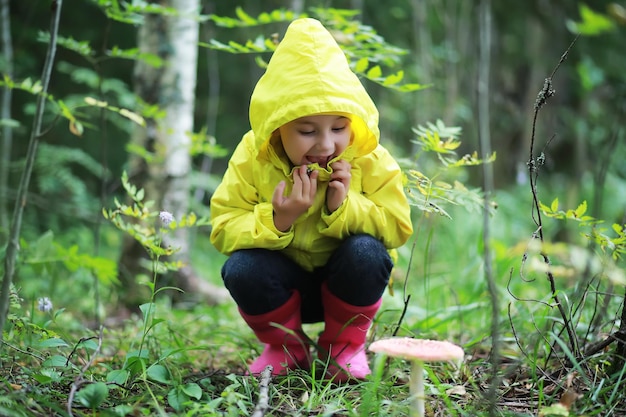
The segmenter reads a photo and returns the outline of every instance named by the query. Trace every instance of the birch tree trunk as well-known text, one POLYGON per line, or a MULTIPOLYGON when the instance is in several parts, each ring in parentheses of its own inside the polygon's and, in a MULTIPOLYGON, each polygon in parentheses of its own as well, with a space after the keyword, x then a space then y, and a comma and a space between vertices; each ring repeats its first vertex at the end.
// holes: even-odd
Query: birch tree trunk
MULTIPOLYGON (((137 128, 131 139, 134 145, 141 147, 158 156, 148 164, 145 159, 135 155, 131 156, 130 167, 131 182, 145 189, 146 199, 156 201, 155 209, 169 211, 177 220, 189 211, 191 158, 189 151, 193 129, 193 120, 197 69, 199 24, 197 18, 199 10, 199 0, 167 0, 158 2, 162 6, 177 9, 177 16, 168 16, 160 14, 147 14, 138 34, 138 48, 143 53, 157 54, 164 63, 158 68, 141 61, 137 62, 134 73, 135 93, 148 104, 157 104, 165 113, 165 118, 148 120, 145 128, 137 128)), ((225 297, 225 290, 211 285, 197 276, 189 264, 189 242, 188 229, 182 228, 165 236, 164 245, 180 249, 175 256, 187 265, 175 273, 174 281, 167 284, 180 288, 188 294, 202 297, 203 301, 213 303, 218 302, 225 297)), ((125 236, 120 262, 120 280, 123 285, 121 301, 125 306, 134 309, 149 299, 147 288, 137 283, 137 275, 151 272, 144 267, 146 252, 131 236, 125 236)))

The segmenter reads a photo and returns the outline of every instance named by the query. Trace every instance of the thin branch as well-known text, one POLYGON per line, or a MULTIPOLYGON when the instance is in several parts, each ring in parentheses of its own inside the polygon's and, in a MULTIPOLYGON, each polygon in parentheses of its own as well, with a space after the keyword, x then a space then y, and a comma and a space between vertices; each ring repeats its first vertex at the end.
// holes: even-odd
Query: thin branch
POLYGON ((30 351, 24 350, 21 349, 16 346, 12 345, 5 341, 2 341, 2 344, 18 352, 32 357, 40 361, 41 362, 45 361, 45 358, 42 357, 37 355, 30 351))
POLYGON ((263 417, 269 408, 269 394, 268 396, 269 385, 271 381, 273 367, 271 365, 267 365, 260 375, 259 394, 259 398, 251 417, 263 417))
MULTIPOLYGON (((565 60, 574 44, 578 38, 578 35, 570 44, 564 53, 548 78, 544 79, 544 84, 542 88, 539 92, 535 101, 530 144, 528 167, 529 171, 530 185, 533 200, 532 211, 532 218, 538 228, 538 235, 542 245, 544 240, 540 206, 537 189, 536 185, 540 168, 543 164, 545 158, 542 151, 540 157, 535 157, 535 146, 536 128, 539 111, 556 92, 552 87, 552 79, 558 69, 565 60)), ((553 274, 549 269, 546 273, 550 286, 551 296, 555 303, 564 322, 564 327, 568 334, 571 349, 576 358, 580 355, 577 338, 570 319, 567 312, 562 304, 558 295, 553 274)), ((546 253, 542 250, 541 255, 545 264, 549 267, 551 263, 550 259, 546 253)))
POLYGON ((591 356, 603 351, 610 345, 614 342, 626 339, 626 333, 618 330, 599 342, 590 345, 585 348, 584 353, 585 356, 591 356))
POLYGON ((411 268, 413 257, 415 251, 416 245, 417 240, 415 239, 413 243, 408 262, 407 270, 403 287, 404 306, 400 317, 396 325, 392 336, 396 336, 400 328, 402 322, 406 314, 411 296, 411 294, 407 294, 407 285, 409 280, 409 276, 411 268))
MULTIPOLYGON (((92 366, 98 355, 100 351, 102 346, 103 336, 103 327, 101 326, 99 331, 98 340, 98 344, 93 354, 88 362, 84 365, 79 374, 75 379, 71 386, 70 392, 68 396, 67 407, 67 411, 70 417, 73 417, 72 406, 76 392, 84 385, 93 382, 88 380, 84 379, 84 375, 88 369, 92 366)), ((81 339, 76 345, 76 346, 72 352, 73 355, 77 347, 84 339, 81 339)), ((86 339, 87 340, 91 338, 86 339)), ((69 362, 69 356, 68 359, 69 362)))
MULTIPOLYGON (((9 297, 10 289, 13 279, 19 246, 22 217, 26 204, 29 185, 37 151, 39 140, 41 136, 43 116, 56 50, 57 37, 60 19, 62 0, 52 0, 51 7, 50 39, 42 75, 42 89, 37 99, 37 104, 26 157, 26 164, 21 177, 6 250, 4 274, 0 296, 0 329, 4 329, 9 307, 9 297)), ((3 339, 2 331, 0 332, 0 343, 3 339)))

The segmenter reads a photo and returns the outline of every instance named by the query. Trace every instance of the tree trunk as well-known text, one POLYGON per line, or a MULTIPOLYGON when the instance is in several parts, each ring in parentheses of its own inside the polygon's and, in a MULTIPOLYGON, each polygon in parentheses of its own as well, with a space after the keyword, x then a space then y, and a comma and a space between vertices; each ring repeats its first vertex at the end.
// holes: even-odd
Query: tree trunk
MULTIPOLYGON (((159 3, 163 6, 176 8, 178 16, 167 16, 160 14, 148 14, 139 30, 138 45, 141 52, 159 55, 163 62, 162 66, 155 67, 139 60, 135 66, 134 81, 136 94, 149 105, 157 104, 165 113, 165 118, 148 120, 146 128, 136 129, 131 140, 134 144, 156 155, 155 160, 150 162, 136 155, 131 155, 130 176, 132 183, 145 189, 146 200, 155 200, 155 209, 169 211, 177 220, 187 213, 189 208, 191 159, 189 151, 193 122, 197 66, 199 22, 196 18, 199 8, 199 0, 169 0, 159 3)), ((152 274, 150 270, 145 268, 146 251, 131 237, 126 234, 120 261, 120 280, 124 286, 121 301, 127 308, 135 309, 150 298, 148 288, 137 283, 137 277, 142 274, 152 274)), ((225 297, 225 290, 211 285, 197 276, 191 267, 187 265, 174 274, 174 282, 168 283, 181 289, 189 295, 200 296, 207 302, 213 303, 218 302, 225 297)), ((180 249, 174 256, 188 265, 189 257, 189 242, 188 229, 181 228, 165 236, 163 245, 180 249)))
MULTIPOLYGON (((417 58, 419 79, 418 77, 418 82, 422 84, 434 83, 433 72, 434 62, 432 56, 432 41, 427 20, 429 5, 427 0, 411 0, 413 33, 414 37, 414 53, 417 58)), ((433 122, 436 114, 431 110, 436 99, 433 90, 429 88, 421 91, 416 96, 416 110, 413 116, 412 125, 415 126, 429 122, 433 122)))

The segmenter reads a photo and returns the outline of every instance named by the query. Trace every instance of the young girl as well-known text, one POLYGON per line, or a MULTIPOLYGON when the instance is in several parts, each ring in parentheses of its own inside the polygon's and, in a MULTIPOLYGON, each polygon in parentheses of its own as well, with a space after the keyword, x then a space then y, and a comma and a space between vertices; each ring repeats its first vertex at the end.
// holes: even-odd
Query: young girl
POLYGON ((319 358, 327 364, 327 376, 339 381, 365 378, 370 372, 364 347, 370 323, 378 310, 393 266, 391 251, 404 244, 412 233, 410 210, 403 188, 401 169, 385 148, 379 144, 378 111, 356 75, 350 70, 346 57, 328 31, 317 20, 306 18, 292 22, 252 94, 249 113, 252 130, 245 135, 233 154, 226 172, 211 201, 212 230, 211 240, 217 249, 230 256, 221 270, 224 283, 238 306, 242 317, 265 346, 261 355, 248 367, 251 374, 259 373, 270 364, 275 375, 297 367, 309 369, 312 360, 301 323, 325 322, 325 326, 317 342, 319 358))

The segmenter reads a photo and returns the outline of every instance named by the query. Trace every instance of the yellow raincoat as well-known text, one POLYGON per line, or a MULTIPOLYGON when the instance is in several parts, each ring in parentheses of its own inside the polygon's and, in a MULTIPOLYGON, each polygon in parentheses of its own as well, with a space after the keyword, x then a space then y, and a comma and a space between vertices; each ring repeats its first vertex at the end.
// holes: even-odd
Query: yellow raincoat
POLYGON ((378 111, 356 75, 350 70, 346 57, 330 34, 317 20, 307 18, 293 21, 272 57, 265 73, 258 82, 252 95, 249 112, 252 130, 246 133, 232 156, 222 182, 211 199, 212 242, 219 251, 228 255, 240 249, 259 248, 282 251, 305 269, 310 271, 325 264, 342 240, 351 235, 366 233, 378 238, 390 250, 404 244, 412 233, 410 210, 403 188, 401 171, 397 163, 379 143, 378 111), (273 221, 272 194, 281 179, 287 182, 286 196, 291 192, 293 167, 274 132, 278 127, 297 118, 320 113, 343 114, 351 119, 352 139, 347 149, 324 168, 315 163, 309 168, 319 170, 317 195, 313 206, 286 232, 277 231, 273 221), (326 192, 331 171, 330 164, 340 158, 352 164, 350 190, 342 205, 334 213, 328 213, 325 203, 326 192))

